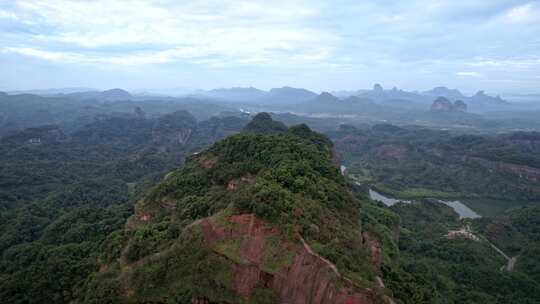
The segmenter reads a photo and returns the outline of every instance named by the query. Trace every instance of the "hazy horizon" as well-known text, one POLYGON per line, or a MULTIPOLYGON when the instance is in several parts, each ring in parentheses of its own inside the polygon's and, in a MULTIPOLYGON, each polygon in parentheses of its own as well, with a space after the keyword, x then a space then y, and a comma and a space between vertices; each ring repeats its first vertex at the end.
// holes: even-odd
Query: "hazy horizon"
POLYGON ((262 89, 285 86, 300 87, 318 92, 329 91, 368 89, 376 82, 388 89, 395 87, 409 91, 421 91, 440 86, 458 89, 468 95, 482 89, 491 95, 538 93, 540 86, 540 3, 536 1, 380 1, 376 3, 357 3, 353 1, 283 1, 269 3, 261 1, 201 1, 179 4, 174 1, 42 1, 0 1, 0 67, 4 72, 0 78, 0 91, 76 87, 104 89, 119 87, 132 91, 185 87, 200 89, 239 87, 254 87, 262 89))
MULTIPOLYGON (((213 90, 244 89, 252 88, 268 92, 272 89, 287 87, 292 87, 288 85, 280 85, 275 87, 262 88, 251 86, 214 87, 204 88, 173 87, 151 88, 126 88, 117 86, 105 87, 87 87, 83 86, 71 87, 55 87, 33 88, 9 89, 0 90, 0 91, 9 93, 30 92, 45 94, 47 90, 53 92, 58 91, 65 91, 69 93, 93 91, 105 91, 115 89, 121 89, 136 95, 141 94, 179 96, 185 96, 195 94, 198 92, 208 92, 213 90), (186 93, 181 94, 182 90, 186 93)), ((380 83, 374 83, 371 87, 336 90, 314 90, 309 88, 295 87, 293 88, 304 89, 319 94, 324 92, 335 93, 343 92, 366 91, 373 90, 373 86, 380 83)), ((505 92, 501 93, 485 92, 491 96, 500 96, 504 98, 506 96, 514 96, 537 95, 540 94, 536 92, 526 93, 519 93, 505 92)), ((391 90, 394 88, 408 92, 415 92, 422 93, 438 87, 446 87, 444 85, 428 88, 408 90, 394 87, 386 87, 382 84, 383 90, 391 90)), ((466 96, 472 96, 480 91, 485 91, 481 88, 475 91, 464 91, 457 88, 447 87, 449 89, 456 89, 466 96)), ((46 93, 49 94, 60 94, 58 93, 46 93)), ((508 100, 514 102, 517 100, 508 100)))

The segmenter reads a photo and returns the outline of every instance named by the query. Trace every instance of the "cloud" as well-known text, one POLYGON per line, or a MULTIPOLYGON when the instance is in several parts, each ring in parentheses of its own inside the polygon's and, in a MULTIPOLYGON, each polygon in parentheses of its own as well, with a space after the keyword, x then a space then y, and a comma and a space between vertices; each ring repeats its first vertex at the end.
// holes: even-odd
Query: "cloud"
POLYGON ((307 6, 295 1, 280 1, 276 3, 249 1, 242 2, 204 1, 188 4, 159 5, 164 2, 128 0, 124 1, 70 1, 56 0, 41 1, 16 1, 17 12, 23 21, 33 25, 29 29, 30 34, 23 45, 10 45, 8 51, 49 60, 60 58, 73 63, 113 63, 134 65, 171 62, 184 58, 201 60, 213 56, 222 56, 224 60, 240 63, 250 62, 254 64, 273 62, 279 66, 288 53, 303 61, 321 61, 330 57, 334 45, 339 42, 339 37, 330 30, 307 25, 303 20, 319 15, 315 6, 307 6))
POLYGON ((514 7, 505 14, 503 16, 504 19, 512 23, 540 23, 540 6, 536 3, 531 2, 518 6, 514 7))
POLYGON ((540 74, 540 48, 539 3, 525 0, 473 0, 465 1, 447 0, 367 1, 345 0, 326 1, 320 0, 228 0, 175 1, 171 0, 104 0, 82 1, 60 0, 0 0, 0 67, 22 65, 25 59, 35 63, 35 59, 52 62, 51 66, 68 69, 83 65, 85 70, 118 65, 118 70, 136 66, 146 69, 166 70, 171 79, 181 70, 193 68, 190 75, 206 80, 208 75, 194 69, 220 69, 254 78, 254 84, 261 79, 278 79, 284 75, 297 75, 296 80, 315 79, 324 86, 327 75, 333 73, 337 83, 362 85, 375 75, 392 83, 411 83, 416 79, 440 77, 439 82, 477 84, 493 76, 509 78, 511 74, 521 74, 523 79, 540 74))
POLYGON ((484 76, 481 73, 468 71, 460 71, 462 72, 457 72, 456 75, 462 77, 474 77, 476 78, 484 76))
POLYGON ((467 63, 468 66, 477 67, 502 70, 515 70, 513 71, 532 69, 536 69, 540 68, 540 57, 533 56, 535 57, 523 58, 518 57, 516 58, 508 58, 500 59, 494 58, 490 59, 486 58, 476 58, 472 61, 467 63))
POLYGON ((9 19, 16 20, 18 19, 16 15, 12 12, 9 12, 4 10, 0 10, 0 19, 9 19))

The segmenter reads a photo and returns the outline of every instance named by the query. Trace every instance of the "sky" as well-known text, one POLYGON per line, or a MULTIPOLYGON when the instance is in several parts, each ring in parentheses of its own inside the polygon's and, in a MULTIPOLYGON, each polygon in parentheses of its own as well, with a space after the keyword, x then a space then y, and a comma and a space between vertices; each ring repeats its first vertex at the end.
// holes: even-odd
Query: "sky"
POLYGON ((468 92, 484 90, 489 93, 540 93, 540 1, 466 0, 386 0, 372 1, 350 0, 307 1, 298 0, 246 1, 208 0, 188 1, 146 0, 100 0, 92 1, 44 0, 0 0, 0 90, 33 89, 68 87, 89 87, 101 89, 120 87, 131 90, 184 87, 205 89, 238 86, 252 86, 264 89, 285 86, 303 87, 317 91, 369 89, 374 83, 410 90, 423 90, 442 85, 468 92))

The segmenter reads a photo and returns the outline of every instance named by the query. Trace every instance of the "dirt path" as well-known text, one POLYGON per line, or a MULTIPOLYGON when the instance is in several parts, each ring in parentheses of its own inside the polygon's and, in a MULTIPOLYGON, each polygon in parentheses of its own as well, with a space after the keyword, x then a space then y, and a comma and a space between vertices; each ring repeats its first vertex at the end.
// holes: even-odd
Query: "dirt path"
POLYGON ((498 253, 507 261, 507 264, 500 267, 501 271, 505 270, 510 272, 514 270, 515 265, 517 261, 517 256, 511 257, 504 253, 501 249, 496 246, 491 242, 484 236, 480 234, 474 234, 471 229, 469 225, 467 225, 458 230, 453 230, 449 231, 446 237, 450 237, 449 238, 457 236, 457 235, 465 237, 472 240, 479 241, 481 239, 486 242, 498 253))
POLYGON ((517 263, 517 256, 515 257, 513 257, 509 259, 506 267, 506 271, 513 271, 513 270, 515 266, 516 261, 517 263))
POLYGON ((500 270, 513 271, 514 268, 517 261, 517 256, 513 257, 510 257, 503 252, 502 250, 497 247, 484 237, 482 238, 489 243, 491 247, 497 251, 500 254, 507 260, 507 262, 506 266, 502 266, 500 270))

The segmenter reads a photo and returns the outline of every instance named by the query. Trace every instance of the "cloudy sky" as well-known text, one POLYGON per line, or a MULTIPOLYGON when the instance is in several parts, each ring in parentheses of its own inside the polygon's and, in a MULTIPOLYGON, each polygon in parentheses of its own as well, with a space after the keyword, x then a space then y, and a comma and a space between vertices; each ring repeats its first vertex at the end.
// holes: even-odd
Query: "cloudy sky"
POLYGON ((204 88, 239 86, 256 86, 264 89, 286 85, 304 87, 316 90, 356 89, 371 87, 375 81, 384 86, 423 90, 435 86, 444 85, 468 92, 484 89, 490 93, 518 92, 531 93, 540 91, 540 1, 468 0, 387 0, 371 1, 349 0, 307 1, 288 0, 240 1, 214 0, 180 1, 99 0, 93 1, 43 0, 0 0, 0 90, 81 86, 100 88, 122 87, 128 89, 181 87, 204 88))

